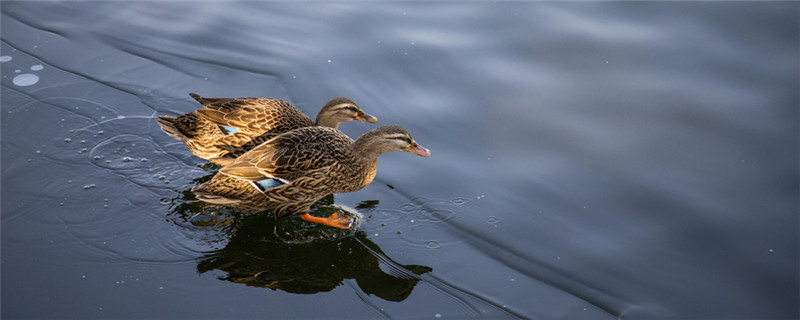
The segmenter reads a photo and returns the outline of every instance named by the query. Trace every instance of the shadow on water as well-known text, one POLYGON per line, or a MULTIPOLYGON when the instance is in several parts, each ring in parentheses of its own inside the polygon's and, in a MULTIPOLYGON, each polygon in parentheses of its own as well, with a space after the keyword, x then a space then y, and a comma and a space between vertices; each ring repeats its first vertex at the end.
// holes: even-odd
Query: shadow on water
MULTIPOLYGON (((208 243, 225 243, 199 258, 197 269, 198 273, 221 272, 218 279, 253 287, 259 287, 299 294, 311 294, 330 291, 341 285, 348 279, 353 279, 364 293, 376 296, 388 301, 404 301, 422 278, 418 277, 433 270, 428 266, 402 265, 389 258, 363 231, 335 229, 306 222, 296 217, 277 219, 268 211, 256 214, 246 214, 226 207, 207 204, 197 200, 190 190, 184 190, 174 199, 168 216, 177 224, 197 230, 213 231, 208 243)), ((333 210, 350 210, 335 205, 332 194, 317 202, 311 209, 311 214, 319 216, 329 215, 333 210)), ((378 205, 377 199, 359 203, 357 209, 368 209, 378 205)), ((214 174, 210 174, 196 179, 195 183, 207 182, 214 174)), ((216 170, 216 166, 208 164, 202 168, 208 171, 216 170)))

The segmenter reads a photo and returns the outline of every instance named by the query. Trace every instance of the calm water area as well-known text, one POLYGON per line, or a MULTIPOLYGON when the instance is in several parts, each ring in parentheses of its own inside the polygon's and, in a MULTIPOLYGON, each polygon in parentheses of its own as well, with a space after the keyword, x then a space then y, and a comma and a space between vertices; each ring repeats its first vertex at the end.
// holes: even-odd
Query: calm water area
POLYGON ((800 2, 441 2, 3 1, 0 5, 0 116, 1 126, 0 315, 5 319, 49 318, 498 319, 798 319, 799 209, 800 2), (287 100, 312 117, 328 99, 345 95, 380 123, 346 122, 339 128, 353 138, 378 125, 400 124, 433 153, 429 159, 402 152, 382 155, 376 179, 366 188, 324 200, 363 213, 363 223, 351 233, 307 227, 295 218, 276 220, 268 214, 247 214, 197 201, 189 190, 218 170, 161 131, 155 117, 182 114, 199 108, 189 92, 211 97, 267 97, 287 100))

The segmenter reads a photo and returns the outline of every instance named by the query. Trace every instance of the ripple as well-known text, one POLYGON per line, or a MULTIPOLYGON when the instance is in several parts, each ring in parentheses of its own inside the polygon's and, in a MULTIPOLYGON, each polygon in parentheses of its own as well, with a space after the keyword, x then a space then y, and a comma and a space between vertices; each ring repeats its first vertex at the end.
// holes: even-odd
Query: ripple
POLYGON ((188 185, 192 179, 202 174, 202 169, 185 165, 183 162, 177 161, 169 154, 156 151, 160 148, 147 137, 129 134, 122 134, 113 136, 98 143, 87 151, 89 160, 95 166, 106 169, 125 177, 130 181, 142 186, 148 187, 152 191, 165 188, 172 184, 176 183, 180 186, 188 185))
POLYGON ((442 246, 441 243, 435 240, 431 240, 426 243, 425 247, 429 249, 437 249, 441 247, 442 246))
POLYGON ((39 77, 33 74, 29 74, 25 73, 27 74, 20 74, 14 77, 13 79, 13 83, 18 86, 30 86, 37 83, 39 81, 39 77))
POLYGON ((414 212, 418 210, 418 206, 412 203, 404 203, 406 204, 402 204, 397 208, 401 211, 406 213, 410 213, 414 212))
POLYGON ((494 216, 490 216, 485 219, 485 221, 486 223, 494 225, 498 224, 503 221, 502 220, 501 218, 494 216))
POLYGON ((458 206, 466 205, 467 204, 471 202, 472 201, 466 198, 457 197, 457 198, 452 199, 450 202, 455 205, 458 206))

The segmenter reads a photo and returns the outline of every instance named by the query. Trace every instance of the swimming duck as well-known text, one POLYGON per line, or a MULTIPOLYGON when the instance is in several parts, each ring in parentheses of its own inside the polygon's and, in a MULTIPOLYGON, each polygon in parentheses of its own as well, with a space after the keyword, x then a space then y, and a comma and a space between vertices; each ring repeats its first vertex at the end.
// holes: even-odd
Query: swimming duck
POLYGON ((336 128, 343 122, 351 120, 358 120, 370 123, 378 122, 377 118, 362 111, 352 100, 342 97, 330 99, 320 110, 315 121, 313 121, 290 103, 278 99, 260 98, 207 98, 190 92, 192 97, 205 107, 177 117, 161 116, 157 120, 163 131, 174 138, 182 141, 193 154, 222 166, 232 163, 235 158, 270 138, 293 129, 312 126, 322 126, 336 128))
POLYGON ((231 205, 240 210, 250 212, 273 210, 277 218, 298 214, 304 220, 344 229, 350 228, 350 218, 335 213, 327 218, 310 216, 309 211, 312 204, 329 194, 352 192, 362 189, 371 183, 377 171, 377 158, 382 154, 395 151, 407 151, 427 158, 431 153, 416 142, 403 127, 396 125, 387 125, 368 131, 354 141, 337 129, 316 126, 296 129, 277 136, 243 154, 230 164, 222 168, 211 180, 192 189, 198 199, 211 203, 231 205))

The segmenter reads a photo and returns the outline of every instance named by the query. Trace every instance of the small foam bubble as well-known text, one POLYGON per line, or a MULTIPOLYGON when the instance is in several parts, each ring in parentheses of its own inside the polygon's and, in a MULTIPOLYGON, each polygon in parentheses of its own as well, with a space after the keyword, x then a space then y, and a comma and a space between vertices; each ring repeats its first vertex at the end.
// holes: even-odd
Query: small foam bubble
POLYGON ((13 83, 18 86, 29 86, 34 84, 38 82, 39 81, 39 77, 33 74, 19 74, 13 78, 13 83))
POLYGON ((34 65, 30 67, 30 70, 35 71, 39 71, 43 69, 43 65, 39 64, 35 65, 34 65))

